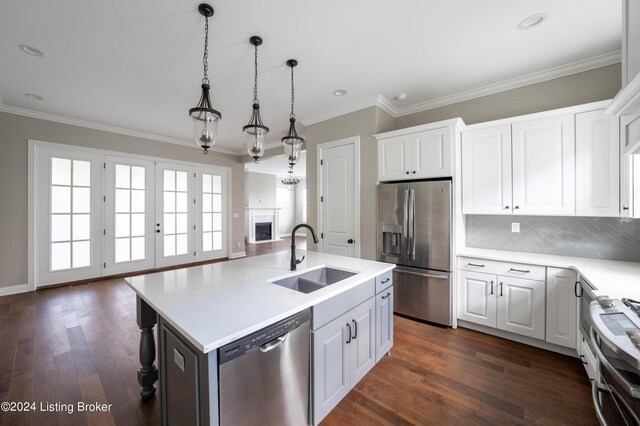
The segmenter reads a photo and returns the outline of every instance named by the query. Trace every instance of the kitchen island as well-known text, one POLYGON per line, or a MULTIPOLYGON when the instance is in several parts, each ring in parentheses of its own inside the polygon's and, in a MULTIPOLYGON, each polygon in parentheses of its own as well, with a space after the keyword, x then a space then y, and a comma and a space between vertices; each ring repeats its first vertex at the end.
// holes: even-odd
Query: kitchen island
MULTIPOLYGON (((146 399, 154 394, 158 371, 155 365, 155 345, 153 329, 158 323, 160 378, 163 384, 161 399, 163 424, 170 424, 179 417, 181 424, 219 424, 218 397, 218 349, 228 344, 307 309, 311 309, 311 345, 310 366, 311 386, 309 423, 317 424, 380 358, 392 345, 392 270, 395 265, 314 252, 303 252, 306 258, 296 271, 290 271, 290 253, 286 251, 266 255, 127 278, 127 282, 137 295, 137 317, 141 332, 139 381, 142 387, 141 396, 146 399), (322 267, 328 267, 350 272, 350 276, 308 293, 272 283, 288 277, 306 273, 322 267), (327 369, 315 361, 333 350, 335 332, 343 334, 348 332, 345 343, 352 343, 352 331, 361 338, 357 344, 339 349, 342 354, 351 351, 352 367, 336 365, 336 371, 350 373, 335 377, 324 377, 335 373, 333 369, 327 369), (191 377, 181 377, 189 371, 191 377)), ((343 356, 322 360, 349 363, 349 357, 343 356)))

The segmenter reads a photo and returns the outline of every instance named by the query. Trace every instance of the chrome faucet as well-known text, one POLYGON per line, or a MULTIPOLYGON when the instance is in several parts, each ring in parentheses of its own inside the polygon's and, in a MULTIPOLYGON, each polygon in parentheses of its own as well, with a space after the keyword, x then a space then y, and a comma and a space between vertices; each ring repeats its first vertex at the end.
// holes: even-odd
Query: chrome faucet
POLYGON ((302 259, 296 259, 295 248, 296 248, 295 241, 295 235, 297 230, 302 227, 306 228, 310 230, 314 241, 317 245, 318 241, 314 228, 309 225, 305 223, 303 223, 295 226, 292 231, 291 240, 291 257, 290 270, 295 272, 297 264, 301 263, 305 258, 305 256, 302 257, 302 259))

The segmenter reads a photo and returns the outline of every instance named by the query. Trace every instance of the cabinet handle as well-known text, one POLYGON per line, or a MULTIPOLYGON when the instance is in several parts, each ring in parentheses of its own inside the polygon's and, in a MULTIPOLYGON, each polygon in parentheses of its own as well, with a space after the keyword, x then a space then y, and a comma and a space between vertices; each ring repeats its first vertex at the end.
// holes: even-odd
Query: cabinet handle
POLYGON ((384 284, 390 281, 390 278, 386 278, 382 280, 381 279, 381 284, 384 284))
POLYGON ((390 295, 389 291, 388 293, 385 294, 387 295, 382 296, 381 299, 385 299, 389 297, 390 295))
POLYGON ((352 318, 352 322, 354 326, 354 332, 353 339, 356 339, 357 337, 357 322, 353 319, 352 318))
POLYGON ((485 265, 484 264, 480 264, 468 263, 468 266, 481 267, 485 267, 485 265))
POLYGON ((501 282, 499 283, 500 287, 500 292, 499 296, 503 296, 503 284, 504 286, 503 282, 501 282))
POLYGON ((519 206, 514 206, 514 209, 518 209, 521 207, 519 206))
POLYGON ((574 285, 574 291, 575 297, 581 298, 583 290, 579 281, 576 281, 574 285), (577 290, 580 289, 580 291, 577 290))
POLYGON ((510 268, 510 271, 524 273, 530 273, 530 270, 522 270, 518 269, 510 268))
POLYGON ((491 288, 490 293, 490 295, 493 295, 494 293, 494 281, 491 281, 490 284, 491 288))
POLYGON ((623 206, 623 210, 625 210, 625 211, 630 209, 628 208, 630 207, 623 206))
POLYGON ((348 327, 348 337, 346 342, 347 344, 351 343, 352 337, 352 330, 349 322, 345 325, 348 327))
POLYGON ((585 356, 584 358, 584 355, 580 355, 580 357, 579 355, 580 359, 584 365, 588 365, 588 361, 587 363, 585 356))

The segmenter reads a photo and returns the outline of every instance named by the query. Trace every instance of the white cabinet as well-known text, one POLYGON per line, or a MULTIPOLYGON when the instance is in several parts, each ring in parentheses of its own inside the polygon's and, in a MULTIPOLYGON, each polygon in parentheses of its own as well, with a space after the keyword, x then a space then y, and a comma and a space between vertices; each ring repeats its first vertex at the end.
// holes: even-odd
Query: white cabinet
POLYGON ((546 340, 547 342, 571 348, 576 349, 578 321, 579 298, 577 297, 576 288, 577 276, 575 270, 547 267, 547 279, 546 283, 547 287, 546 302, 547 309, 546 322, 546 340))
POLYGON ((384 355, 390 351, 393 343, 393 288, 392 286, 376 295, 376 302, 376 362, 378 362, 384 355))
POLYGON ((453 119, 375 135, 378 146, 378 181, 386 181, 420 179, 442 177, 451 177, 453 168, 453 141, 459 133, 459 129, 463 123, 460 119, 453 119))
POLYGON ((605 110, 598 110, 576 114, 576 216, 606 216, 617 217, 620 213, 620 183, 619 166, 620 160, 618 131, 619 127, 618 118, 603 114, 605 110))
POLYGON ((463 214, 511 214, 512 183, 511 168, 511 125, 493 127, 463 132, 462 137, 462 198, 463 214))
POLYGON ((496 288, 497 310, 497 328, 503 330, 538 339, 544 339, 545 335, 545 283, 541 281, 497 276, 498 282, 496 288))
POLYGON ((513 205, 514 213, 524 215, 575 215, 575 153, 574 118, 572 114, 565 115, 519 122, 512 125, 512 162, 513 184, 513 205))
POLYGON ((458 271, 458 319, 538 339, 545 339, 545 281, 521 277, 538 278, 540 267, 529 267, 518 264, 459 258, 467 264, 459 267, 467 269, 476 268, 489 272, 478 272, 462 269, 458 271), (496 275, 495 271, 507 270, 521 278, 516 278, 512 276, 496 275))
POLYGON ((496 301, 495 292, 496 276, 489 274, 465 271, 459 271, 458 302, 458 318, 479 324, 491 327, 496 327, 497 322, 496 301))
POLYGON ((400 136, 384 139, 378 141, 378 177, 379 181, 384 181, 408 179, 411 172, 411 135, 400 136))
POLYGON ((312 333, 313 357, 313 412, 314 424, 318 424, 365 374, 372 368, 376 361, 375 346, 375 298, 371 298, 312 333))
MULTIPOLYGON (((640 154, 634 155, 621 155, 620 160, 620 217, 640 218, 640 154)), ((623 151, 629 137, 626 126, 628 121, 626 117, 622 117, 620 121, 620 143, 621 149, 623 151)))

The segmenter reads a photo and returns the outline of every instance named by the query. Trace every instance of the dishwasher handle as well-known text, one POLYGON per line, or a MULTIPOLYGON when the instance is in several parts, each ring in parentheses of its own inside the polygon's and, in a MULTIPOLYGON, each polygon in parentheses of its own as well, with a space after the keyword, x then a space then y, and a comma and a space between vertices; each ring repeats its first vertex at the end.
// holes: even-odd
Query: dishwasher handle
POLYGON ((268 352, 278 347, 285 342, 287 338, 289 333, 287 333, 259 347, 260 351, 264 353, 268 352))

